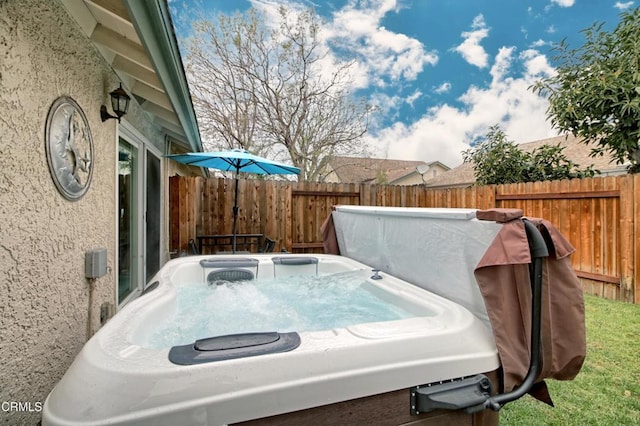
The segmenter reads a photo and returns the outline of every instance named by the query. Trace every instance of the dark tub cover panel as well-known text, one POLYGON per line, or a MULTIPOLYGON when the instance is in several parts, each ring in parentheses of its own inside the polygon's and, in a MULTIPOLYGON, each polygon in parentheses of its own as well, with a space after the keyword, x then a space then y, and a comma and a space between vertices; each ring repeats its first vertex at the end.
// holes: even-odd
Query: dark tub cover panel
MULTIPOLYGON (((520 210, 510 210, 511 215, 505 215, 508 210, 477 211, 477 219, 506 221, 475 270, 476 279, 484 299, 496 342, 503 370, 503 391, 508 392, 519 386, 528 371, 530 347, 531 295, 528 265, 531 260, 520 210)), ((580 370, 586 356, 586 340, 583 293, 569 257, 576 250, 548 220, 529 218, 541 232, 550 250, 550 256, 543 265, 542 326, 542 367, 537 384, 530 393, 535 397, 553 405, 543 379, 572 380, 580 370)))

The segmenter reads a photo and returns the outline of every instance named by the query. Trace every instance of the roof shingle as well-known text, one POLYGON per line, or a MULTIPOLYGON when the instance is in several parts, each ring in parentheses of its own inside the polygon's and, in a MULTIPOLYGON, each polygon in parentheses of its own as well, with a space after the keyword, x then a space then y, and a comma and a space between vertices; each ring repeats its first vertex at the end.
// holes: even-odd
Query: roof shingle
POLYGON ((422 161, 394 160, 385 159, 335 156, 330 160, 329 165, 340 181, 344 183, 363 183, 372 182, 379 178, 384 178, 387 182, 391 182, 413 172, 418 165, 433 164, 422 161))

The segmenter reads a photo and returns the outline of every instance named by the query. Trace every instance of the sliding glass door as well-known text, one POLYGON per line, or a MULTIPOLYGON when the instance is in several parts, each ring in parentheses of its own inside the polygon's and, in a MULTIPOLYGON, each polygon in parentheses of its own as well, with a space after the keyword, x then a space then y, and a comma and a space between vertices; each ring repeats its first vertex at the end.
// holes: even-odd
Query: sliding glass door
POLYGON ((118 287, 117 295, 119 307, 138 295, 146 282, 158 271, 161 265, 162 217, 162 176, 160 152, 133 130, 125 128, 121 133, 118 148, 118 287))
POLYGON ((139 240, 138 236, 140 208, 139 203, 139 182, 140 178, 138 148, 120 138, 118 154, 118 285, 118 303, 120 304, 131 295, 139 286, 139 240))
POLYGON ((146 261, 145 272, 145 281, 151 279, 156 272, 160 269, 161 257, 161 230, 162 216, 161 187, 162 183, 161 164, 160 158, 155 155, 150 151, 146 152, 146 210, 145 217, 146 221, 145 230, 146 250, 145 257, 146 261))

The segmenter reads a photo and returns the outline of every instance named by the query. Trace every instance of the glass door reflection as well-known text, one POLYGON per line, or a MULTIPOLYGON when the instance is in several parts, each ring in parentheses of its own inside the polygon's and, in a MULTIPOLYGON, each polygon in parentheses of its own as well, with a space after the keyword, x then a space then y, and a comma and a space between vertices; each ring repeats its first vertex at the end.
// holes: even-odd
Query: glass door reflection
POLYGON ((136 219, 138 215, 138 187, 139 173, 137 161, 138 153, 137 148, 120 138, 118 157, 118 238, 119 242, 118 251, 118 304, 122 303, 139 285, 138 278, 138 227, 136 219))

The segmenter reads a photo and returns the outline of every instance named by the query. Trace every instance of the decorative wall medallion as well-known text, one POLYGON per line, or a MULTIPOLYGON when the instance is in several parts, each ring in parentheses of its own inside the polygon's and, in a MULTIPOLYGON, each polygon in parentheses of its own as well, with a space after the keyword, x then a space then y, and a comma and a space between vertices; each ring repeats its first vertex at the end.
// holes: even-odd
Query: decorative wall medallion
POLYGON ((48 162, 51 175, 58 190, 67 199, 73 201, 80 199, 86 192, 90 185, 93 169, 93 140, 86 116, 76 101, 69 97, 63 96, 54 101, 48 113, 46 124, 45 142, 48 162))

